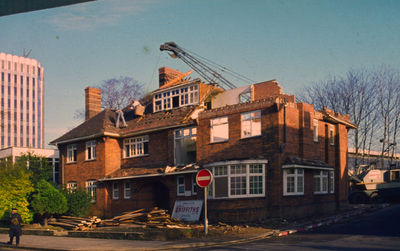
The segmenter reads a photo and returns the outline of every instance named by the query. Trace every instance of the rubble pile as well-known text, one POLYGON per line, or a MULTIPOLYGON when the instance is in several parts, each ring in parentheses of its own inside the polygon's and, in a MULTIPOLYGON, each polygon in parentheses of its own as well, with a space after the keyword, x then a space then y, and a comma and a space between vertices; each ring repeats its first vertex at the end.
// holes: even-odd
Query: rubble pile
POLYGON ((54 226, 58 226, 63 228, 67 230, 77 230, 84 231, 91 230, 101 223, 102 221, 101 219, 96 216, 88 217, 78 217, 66 216, 62 216, 59 218, 53 218, 49 220, 48 224, 54 226))
POLYGON ((125 212, 120 215, 110 219, 103 220, 101 223, 102 226, 117 226, 126 224, 133 225, 137 225, 142 227, 165 228, 190 228, 176 219, 171 219, 171 216, 167 212, 167 210, 161 209, 155 207, 151 209, 140 209, 138 210, 125 212))

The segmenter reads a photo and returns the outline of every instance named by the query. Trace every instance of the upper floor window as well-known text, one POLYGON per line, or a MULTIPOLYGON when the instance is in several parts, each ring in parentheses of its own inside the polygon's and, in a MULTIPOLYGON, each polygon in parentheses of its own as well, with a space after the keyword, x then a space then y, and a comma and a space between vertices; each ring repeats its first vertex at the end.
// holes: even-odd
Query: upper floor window
POLYGON ((67 163, 73 163, 77 161, 77 145, 75 144, 71 145, 68 145, 67 148, 67 163))
POLYGON ((196 162, 196 137, 197 131, 196 127, 192 127, 190 128, 183 128, 175 130, 175 164, 178 165, 183 165, 192 163, 196 162))
POLYGON ((125 139, 124 142, 124 155, 126 158, 133 157, 148 155, 149 153, 148 146, 149 142, 149 138, 148 135, 144 135, 146 136, 142 136, 133 138, 125 139))
POLYGON ((330 145, 334 145, 335 144, 334 133, 334 127, 333 125, 329 125, 329 139, 330 145))
POLYGON ((259 110, 250 112, 242 113, 241 116, 241 137, 243 138, 257 136, 261 135, 261 112, 262 111, 259 110))
POLYGON ((304 195, 304 170, 302 169, 284 169, 283 172, 284 191, 284 195, 304 195))
POLYGON ((320 170, 314 172, 314 193, 318 194, 319 193, 328 193, 328 171, 320 170))
POLYGON ((319 120, 315 119, 313 121, 313 140, 314 142, 318 142, 318 121, 319 120))
POLYGON ((223 117, 212 119, 210 121, 211 130, 210 134, 211 140, 210 138, 211 143, 228 141, 229 137, 229 132, 228 117, 226 116, 224 117, 223 117))
POLYGON ((90 196, 91 196, 92 200, 92 202, 96 202, 97 196, 97 181, 95 180, 88 180, 86 183, 86 189, 90 196))
POLYGON ((86 160, 95 160, 96 158, 96 141, 88 141, 90 142, 86 142, 86 160))
POLYGON ((154 111, 156 112, 160 111, 167 110, 184 106, 198 104, 199 100, 199 94, 198 85, 197 84, 188 86, 184 87, 181 87, 155 94, 153 99, 153 103, 154 111))

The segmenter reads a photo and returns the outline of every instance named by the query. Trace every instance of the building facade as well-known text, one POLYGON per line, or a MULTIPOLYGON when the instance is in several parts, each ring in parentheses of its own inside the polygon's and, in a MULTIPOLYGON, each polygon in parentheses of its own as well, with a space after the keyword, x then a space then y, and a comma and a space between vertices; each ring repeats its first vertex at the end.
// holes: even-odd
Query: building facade
POLYGON ((0 149, 0 160, 4 159, 9 158, 14 162, 20 157, 24 155, 28 155, 30 154, 41 158, 45 158, 48 164, 53 167, 52 177, 51 179, 55 184, 59 184, 59 151, 56 149, 42 149, 36 148, 16 147, 6 147, 8 148, 0 149))
POLYGON ((44 148, 44 142, 44 69, 37 60, 25 57, 17 56, 0 52, 0 71, 1 77, 0 104, 1 108, 0 121, 0 148, 5 148, 13 146, 21 147, 44 148))
POLYGON ((272 217, 297 217, 332 212, 347 202, 347 131, 355 126, 349 122, 349 118, 329 110, 315 111, 312 105, 295 102, 295 96, 283 94, 277 81, 269 81, 225 91, 215 86, 202 83, 199 79, 191 80, 185 79, 186 74, 167 68, 160 68, 160 87, 140 103, 136 102, 121 111, 101 110, 99 89, 86 88, 87 121, 52 142, 60 149, 60 181, 71 189, 82 187, 92 194, 94 204, 92 213, 108 217, 119 214, 124 211, 155 206, 171 210, 177 200, 199 200, 203 198, 203 189, 198 189, 194 177, 200 168, 208 168, 213 174, 214 180, 209 190, 209 220, 242 221, 257 221, 272 217))

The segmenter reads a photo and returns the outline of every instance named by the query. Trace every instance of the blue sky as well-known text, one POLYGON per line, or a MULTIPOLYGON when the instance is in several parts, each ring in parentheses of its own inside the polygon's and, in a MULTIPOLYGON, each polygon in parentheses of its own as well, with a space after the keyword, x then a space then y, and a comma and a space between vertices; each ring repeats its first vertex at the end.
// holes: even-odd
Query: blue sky
POLYGON ((329 76, 343 75, 348 69, 370 68, 384 64, 396 68, 400 68, 400 1, 378 0, 374 1, 362 0, 318 0, 266 1, 248 0, 144 0, 102 0, 71 6, 0 17, 0 51, 22 56, 24 48, 31 51, 30 57, 38 59, 45 68, 45 124, 46 144, 80 123, 73 119, 75 110, 84 108, 84 87, 100 85, 102 80, 122 76, 130 76, 144 84, 147 91, 153 91, 158 85, 157 68, 165 66, 188 72, 188 67, 180 60, 170 58, 167 53, 159 51, 159 46, 165 42, 174 41, 181 46, 231 69, 257 82, 273 79, 277 79, 285 93, 294 94, 307 85, 325 79, 329 76))

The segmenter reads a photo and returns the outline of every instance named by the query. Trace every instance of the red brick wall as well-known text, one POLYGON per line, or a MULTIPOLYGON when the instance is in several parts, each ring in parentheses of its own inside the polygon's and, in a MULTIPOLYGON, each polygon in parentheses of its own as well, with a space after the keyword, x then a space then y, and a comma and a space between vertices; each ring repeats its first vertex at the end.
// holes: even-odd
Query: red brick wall
MULTIPOLYGON (((167 165, 174 166, 174 130, 167 130, 159 131, 148 134, 149 138, 149 156, 144 156, 129 158, 123 158, 121 162, 121 168, 130 168, 134 167, 143 168, 155 168, 166 167, 167 165)), ((123 139, 120 140, 121 152, 120 156, 122 156, 123 139)))
POLYGON ((329 130, 325 132, 325 126, 329 127, 329 123, 324 121, 322 114, 314 110, 312 105, 291 103, 283 104, 272 104, 265 99, 251 104, 243 104, 202 112, 199 116, 197 142, 197 160, 200 165, 220 161, 238 159, 266 158, 269 162, 266 172, 266 197, 254 199, 249 203, 249 199, 236 199, 214 200, 210 201, 210 209, 220 217, 226 217, 226 219, 236 220, 240 219, 240 215, 247 215, 255 220, 269 217, 282 216, 303 217, 308 215, 332 212, 336 207, 337 200, 347 200, 347 180, 345 176, 345 161, 347 145, 347 132, 344 126, 336 126, 335 133, 335 146, 330 145, 328 136, 329 130), (283 174, 282 165, 288 155, 297 156, 309 160, 316 160, 325 161, 328 155, 328 164, 335 168, 336 172, 341 174, 335 174, 335 194, 326 194, 320 195, 314 194, 314 170, 305 170, 304 174, 305 194, 301 196, 283 196, 283 174), (261 109, 262 136, 245 139, 240 138, 241 123, 240 118, 240 113, 261 109), (210 143, 210 119, 222 116, 229 116, 229 142, 210 143), (313 118, 319 119, 319 142, 313 142, 313 118), (239 208, 240 214, 234 211, 239 208))

